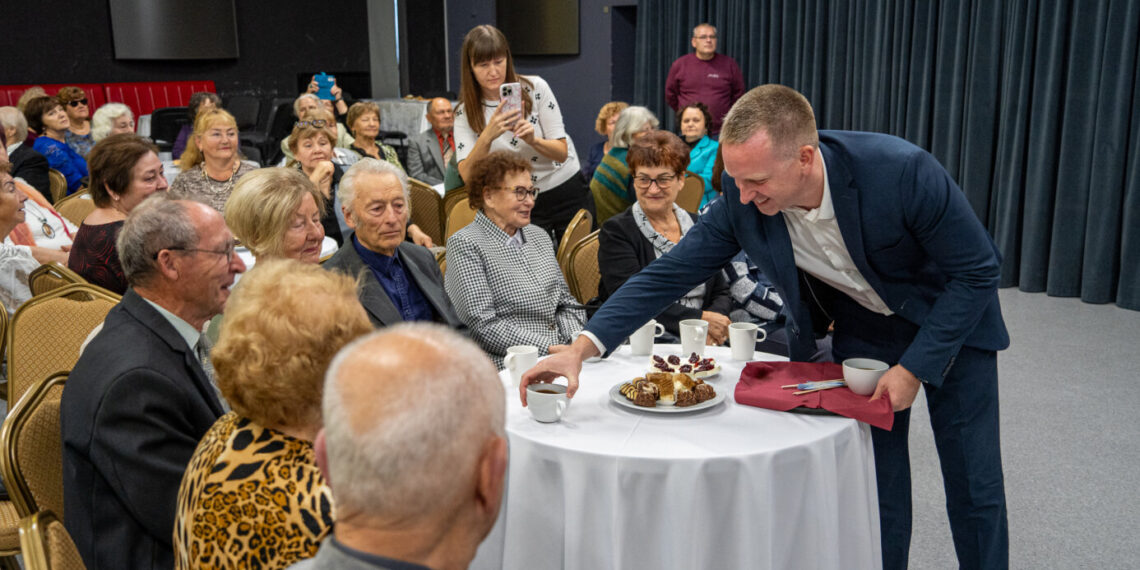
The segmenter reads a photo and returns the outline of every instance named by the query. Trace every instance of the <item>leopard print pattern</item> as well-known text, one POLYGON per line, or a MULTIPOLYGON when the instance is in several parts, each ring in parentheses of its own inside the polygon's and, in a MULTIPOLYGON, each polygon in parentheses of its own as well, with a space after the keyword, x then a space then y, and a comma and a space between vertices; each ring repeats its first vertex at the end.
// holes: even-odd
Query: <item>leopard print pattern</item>
POLYGON ((315 555, 322 539, 330 532, 334 519, 332 495, 317 467, 312 444, 260 426, 231 412, 218 420, 198 445, 181 483, 174 532, 176 567, 180 569, 269 569, 286 568, 295 562, 315 555))

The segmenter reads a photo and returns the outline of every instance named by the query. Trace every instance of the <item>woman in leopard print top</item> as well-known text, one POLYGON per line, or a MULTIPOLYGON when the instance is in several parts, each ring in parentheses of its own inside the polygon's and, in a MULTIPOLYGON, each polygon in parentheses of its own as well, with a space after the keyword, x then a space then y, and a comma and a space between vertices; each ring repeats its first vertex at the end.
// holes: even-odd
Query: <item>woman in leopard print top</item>
POLYGON ((372 329, 369 321, 356 296, 354 279, 293 260, 263 260, 242 279, 229 300, 219 341, 211 353, 218 386, 233 411, 221 417, 199 443, 182 480, 173 536, 177 568, 283 568, 315 554, 322 539, 330 532, 334 518, 333 498, 315 462, 312 442, 321 426, 320 405, 324 373, 337 350, 372 329))

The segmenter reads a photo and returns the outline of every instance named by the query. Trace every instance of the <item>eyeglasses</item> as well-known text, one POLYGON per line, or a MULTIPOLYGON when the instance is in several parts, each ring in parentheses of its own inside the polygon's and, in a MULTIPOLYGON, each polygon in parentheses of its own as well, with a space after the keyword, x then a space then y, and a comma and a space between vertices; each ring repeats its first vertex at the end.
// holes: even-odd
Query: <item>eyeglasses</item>
POLYGON ((68 105, 72 107, 77 107, 80 105, 88 105, 88 101, 87 97, 82 99, 74 100, 68 102, 68 105))
POLYGON ((678 176, 671 174, 663 174, 655 178, 644 176, 635 176, 633 179, 634 186, 639 189, 644 190, 648 189, 655 182, 659 188, 664 188, 676 180, 678 176))
POLYGON ((718 39, 716 34, 705 34, 707 35, 702 35, 694 36, 695 39, 702 40, 707 40, 711 39, 714 40, 718 39))
POLYGON ((296 128, 306 127, 323 128, 329 125, 329 122, 321 119, 312 120, 300 121, 296 122, 294 126, 296 128))
MULTIPOLYGON (((227 263, 232 263, 235 252, 235 248, 237 245, 237 240, 232 240, 227 243, 225 250, 215 250, 196 248, 190 248, 176 247, 162 248, 170 251, 193 252, 207 253, 225 256, 227 263)), ((155 259, 157 259, 158 255, 156 252, 155 259)))
POLYGON ((513 188, 507 187, 496 187, 492 189, 503 189, 513 193, 518 201, 524 201, 528 196, 536 200, 540 189, 533 187, 517 186, 513 188))

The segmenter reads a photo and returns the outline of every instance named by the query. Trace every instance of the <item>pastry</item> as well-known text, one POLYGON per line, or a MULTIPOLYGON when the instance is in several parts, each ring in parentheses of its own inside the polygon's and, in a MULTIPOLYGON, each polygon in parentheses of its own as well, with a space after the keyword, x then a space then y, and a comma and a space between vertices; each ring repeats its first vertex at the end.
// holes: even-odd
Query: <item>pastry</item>
POLYGON ((689 357, 683 360, 678 355, 671 355, 667 357, 662 357, 658 355, 653 355, 650 365, 653 372, 672 372, 689 374, 695 378, 705 378, 719 373, 720 367, 712 357, 702 358, 692 352, 689 357))

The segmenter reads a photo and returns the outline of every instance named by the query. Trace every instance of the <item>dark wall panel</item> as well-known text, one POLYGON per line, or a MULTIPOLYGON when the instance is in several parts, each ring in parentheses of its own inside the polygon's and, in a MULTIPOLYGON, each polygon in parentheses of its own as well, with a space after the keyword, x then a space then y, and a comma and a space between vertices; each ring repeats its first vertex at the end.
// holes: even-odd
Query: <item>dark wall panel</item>
MULTIPOLYGON (((446 30, 443 24, 445 20, 445 8, 443 0, 411 0, 404 3, 405 17, 404 31, 407 66, 400 68, 408 70, 408 94, 421 96, 432 96, 448 91, 446 30)), ((457 86, 449 90, 458 92, 457 86)), ((454 49, 458 49, 459 44, 455 44, 454 49)))

